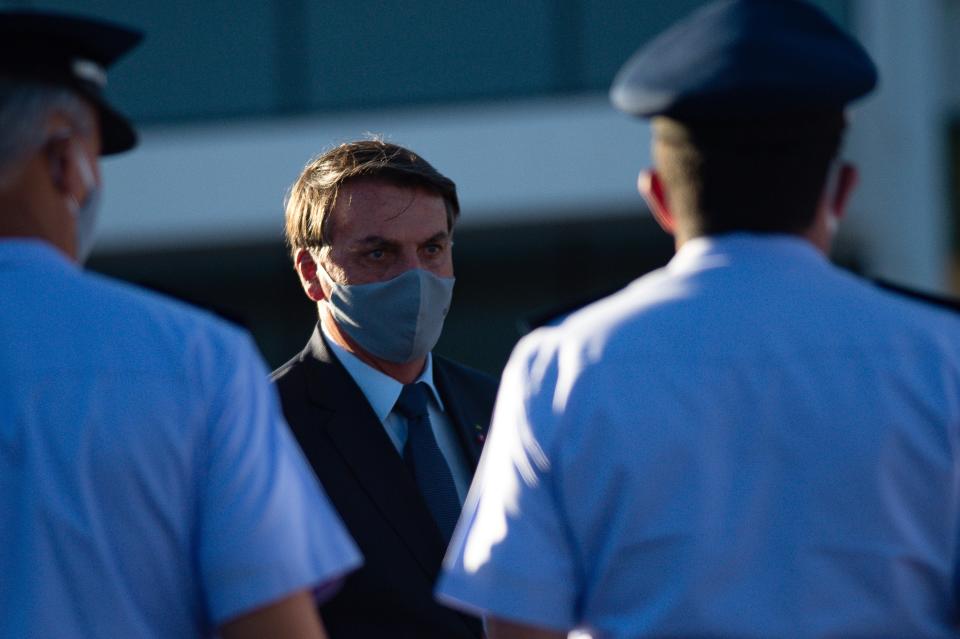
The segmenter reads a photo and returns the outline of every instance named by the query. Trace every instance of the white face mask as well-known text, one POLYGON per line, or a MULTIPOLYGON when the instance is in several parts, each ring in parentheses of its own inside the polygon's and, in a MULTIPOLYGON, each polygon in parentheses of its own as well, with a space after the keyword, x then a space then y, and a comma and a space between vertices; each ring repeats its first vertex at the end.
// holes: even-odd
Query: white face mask
POLYGON ((829 202, 833 200, 840 181, 840 175, 844 165, 843 161, 837 159, 831 165, 829 169, 824 190, 824 196, 827 200, 826 209, 826 224, 828 236, 828 241, 832 242, 835 237, 838 230, 839 222, 839 217, 833 207, 829 202))
POLYGON ((75 159, 86 194, 83 201, 79 202, 73 197, 68 198, 67 205, 75 219, 75 235, 76 259, 78 263, 83 264, 89 256, 94 244, 96 222, 101 196, 101 189, 95 178, 92 163, 86 155, 76 143, 72 147, 75 159))

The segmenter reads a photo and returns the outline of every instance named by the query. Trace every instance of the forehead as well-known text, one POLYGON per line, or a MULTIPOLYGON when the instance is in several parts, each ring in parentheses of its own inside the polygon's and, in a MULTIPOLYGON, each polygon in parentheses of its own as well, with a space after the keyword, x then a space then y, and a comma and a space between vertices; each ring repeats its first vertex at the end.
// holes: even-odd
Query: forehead
POLYGON ((415 186, 403 186, 380 180, 361 179, 350 181, 341 186, 329 219, 330 243, 346 243, 374 236, 400 241, 422 239, 448 231, 446 204, 441 196, 424 188, 415 186))

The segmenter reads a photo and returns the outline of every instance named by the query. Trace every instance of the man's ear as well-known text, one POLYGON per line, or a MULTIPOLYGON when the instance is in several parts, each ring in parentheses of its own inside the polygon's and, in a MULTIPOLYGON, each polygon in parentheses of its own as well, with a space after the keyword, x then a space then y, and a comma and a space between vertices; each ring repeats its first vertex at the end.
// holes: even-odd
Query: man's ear
POLYGON ((655 219, 664 231, 672 235, 676 232, 674 219, 670 211, 663 183, 655 169, 640 171, 637 184, 638 190, 647 203, 655 219))
POLYGON ((831 208, 836 218, 842 218, 845 213, 851 197, 859 181, 859 174, 856 166, 849 163, 843 163, 840 168, 836 183, 832 193, 827 194, 831 208))
POLYGON ((73 186, 71 182, 71 174, 70 167, 72 160, 70 149, 70 137, 66 134, 53 136, 44 144, 43 153, 48 165, 52 184, 57 192, 64 196, 73 195, 73 186))
POLYGON ((294 255, 295 270, 297 271, 301 283, 308 298, 315 302, 319 302, 325 299, 325 294, 322 288, 318 274, 318 265, 309 249, 303 248, 298 248, 294 255))

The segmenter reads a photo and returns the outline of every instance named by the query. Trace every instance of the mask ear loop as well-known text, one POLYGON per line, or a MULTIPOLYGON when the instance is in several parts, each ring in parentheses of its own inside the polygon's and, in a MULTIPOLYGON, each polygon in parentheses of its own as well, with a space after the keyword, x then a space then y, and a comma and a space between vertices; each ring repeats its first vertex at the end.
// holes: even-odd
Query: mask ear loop
POLYGON ((836 192, 840 182, 840 175, 846 162, 839 156, 830 163, 824 186, 823 194, 826 199, 827 213, 827 229, 831 238, 835 236, 837 232, 839 224, 839 217, 836 213, 834 207, 834 201, 836 192))
POLYGON ((327 271, 323 264, 320 254, 322 247, 315 251, 311 248, 310 251, 311 255, 317 268, 318 277, 324 278, 329 286, 333 288, 340 285, 338 284, 327 271))
POLYGON ((77 161, 78 170, 85 189, 89 192, 96 188, 96 178, 94 174, 91 161, 75 141, 72 145, 75 160, 77 161))

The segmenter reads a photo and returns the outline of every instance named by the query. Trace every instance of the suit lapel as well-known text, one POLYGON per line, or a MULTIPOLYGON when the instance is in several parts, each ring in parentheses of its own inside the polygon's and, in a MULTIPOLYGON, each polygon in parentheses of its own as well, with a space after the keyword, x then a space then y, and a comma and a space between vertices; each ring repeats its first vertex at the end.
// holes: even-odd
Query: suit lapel
POLYGON ((307 370, 308 393, 312 402, 323 408, 320 421, 337 451, 352 471, 356 480, 414 556, 429 578, 433 579, 439 570, 444 550, 440 534, 407 469, 362 392, 326 345, 318 328, 314 333, 304 353, 307 370))
POLYGON ((458 436, 470 464, 471 475, 475 472, 487 433, 489 418, 480 407, 474 406, 468 389, 461 389, 454 382, 449 373, 447 363, 441 358, 434 356, 434 381, 443 401, 446 412, 458 436))

